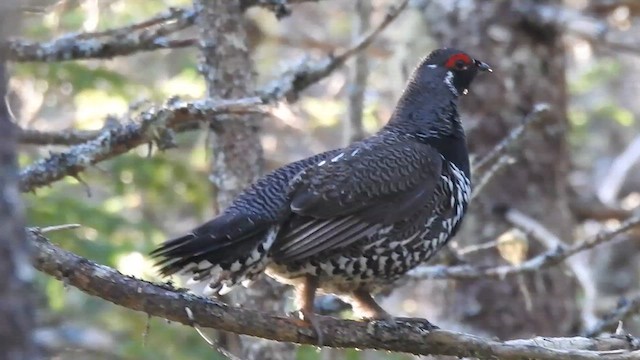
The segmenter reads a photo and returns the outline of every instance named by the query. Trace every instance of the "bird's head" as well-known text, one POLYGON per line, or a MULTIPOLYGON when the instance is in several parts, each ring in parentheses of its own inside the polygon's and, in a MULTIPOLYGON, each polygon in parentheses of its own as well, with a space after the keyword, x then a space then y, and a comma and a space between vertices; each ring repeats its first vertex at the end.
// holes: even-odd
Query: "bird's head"
POLYGON ((450 48, 446 48, 433 51, 422 61, 414 73, 413 82, 435 81, 433 79, 441 79, 447 86, 450 91, 456 96, 468 93, 468 88, 478 72, 492 72, 491 68, 485 63, 474 58, 462 51, 450 48))

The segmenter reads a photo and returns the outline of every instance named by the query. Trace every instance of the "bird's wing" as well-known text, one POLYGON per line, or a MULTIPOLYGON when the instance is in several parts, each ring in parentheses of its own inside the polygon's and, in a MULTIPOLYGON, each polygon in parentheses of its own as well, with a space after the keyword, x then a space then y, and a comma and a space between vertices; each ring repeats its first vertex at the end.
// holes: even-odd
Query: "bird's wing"
POLYGON ((348 148, 332 157, 302 171, 292 182, 289 194, 292 219, 280 232, 273 249, 273 257, 279 261, 294 261, 347 246, 378 231, 383 227, 407 218, 431 202, 442 172, 442 157, 432 146, 408 140, 402 142, 386 143, 382 141, 358 144, 348 148))
POLYGON ((198 227, 188 234, 168 241, 153 251, 151 255, 160 259, 157 264, 160 268, 161 273, 168 275, 175 273, 192 264, 197 264, 206 260, 209 264, 231 263, 252 251, 260 242, 264 240, 270 228, 278 223, 281 209, 288 207, 287 192, 290 182, 300 171, 340 152, 339 149, 323 153, 291 163, 263 177, 241 194, 224 213, 198 227))

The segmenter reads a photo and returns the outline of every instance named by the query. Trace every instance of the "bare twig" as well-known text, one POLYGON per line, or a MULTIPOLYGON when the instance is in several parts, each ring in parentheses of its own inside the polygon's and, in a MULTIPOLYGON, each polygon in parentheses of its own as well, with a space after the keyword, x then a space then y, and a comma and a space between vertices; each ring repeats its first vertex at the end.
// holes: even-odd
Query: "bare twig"
POLYGON ((63 225, 58 225, 46 227, 39 229, 40 233, 44 234, 49 232, 66 230, 79 228, 82 226, 79 224, 61 224, 63 225))
POLYGON ((426 278, 445 279, 449 278, 464 279, 470 279, 482 277, 488 277, 503 278, 509 275, 538 271, 544 268, 558 264, 574 254, 581 252, 612 240, 618 235, 626 232, 635 227, 640 226, 640 213, 629 218, 618 226, 609 230, 603 231, 596 235, 576 242, 569 246, 560 246, 555 249, 545 252, 518 265, 503 265, 492 267, 479 267, 468 265, 454 266, 450 267, 440 266, 427 266, 416 268, 409 273, 412 277, 421 279, 426 278))
POLYGON ((605 177, 598 188, 597 193, 599 198, 603 204, 611 206, 615 205, 621 188, 630 170, 640 159, 640 136, 637 136, 626 148, 612 163, 605 177))
MULTIPOLYGON (((590 269, 581 258, 574 256, 566 259, 565 263, 572 272, 582 289, 582 302, 581 310, 583 327, 590 327, 594 325, 597 320, 595 313, 596 312, 597 289, 590 269)), ((505 219, 515 226, 539 241, 548 249, 553 250, 568 246, 554 233, 536 220, 525 214, 517 210, 511 209, 505 215, 505 219)))
POLYGON ((481 173, 481 179, 477 180, 472 192, 471 199, 475 198, 498 172, 503 169, 510 165, 514 164, 517 161, 512 157, 507 155, 503 155, 488 169, 485 172, 481 173))
POLYGON ((92 33, 83 33, 67 34, 59 38, 43 43, 14 39, 7 44, 9 51, 9 60, 24 62, 31 61, 61 61, 92 58, 111 58, 117 56, 127 55, 141 51, 149 51, 158 49, 187 47, 196 45, 196 41, 191 39, 176 40, 167 38, 167 36, 193 25, 197 13, 191 8, 170 8, 170 9, 144 21, 120 28, 92 33))
POLYGON ((636 295, 630 298, 625 298, 620 300, 618 307, 607 314, 599 321, 583 333, 588 337, 594 337, 605 331, 608 328, 612 328, 619 324, 619 323, 632 315, 640 313, 640 295, 636 295))
MULTIPOLYGON (((37 231, 31 229, 28 233, 34 248, 34 264, 36 268, 73 286, 90 295, 96 296, 127 308, 188 325, 196 324, 201 327, 207 327, 274 340, 314 345, 317 341, 313 329, 299 326, 300 322, 296 319, 230 306, 213 299, 206 299, 165 286, 156 285, 121 274, 115 270, 95 263, 54 246, 37 231), (185 311, 186 307, 192 311, 191 317, 185 311)), ((365 322, 319 317, 319 325, 324 336, 324 345, 331 347, 356 347, 362 349, 379 349, 425 355, 448 355, 452 356, 503 359, 518 359, 529 358, 554 360, 577 359, 634 359, 639 355, 627 336, 615 336, 593 339, 577 337, 573 338, 538 338, 503 342, 451 331, 435 329, 429 324, 415 319, 365 322)))
POLYGON ((214 125, 218 114, 258 112, 262 111, 259 106, 263 102, 258 97, 241 99, 213 101, 209 100, 201 100, 190 102, 173 99, 162 107, 146 110, 127 123, 104 131, 96 138, 87 142, 70 147, 67 151, 51 155, 47 158, 36 162, 22 170, 20 174, 20 191, 28 192, 49 184, 66 176, 74 176, 88 167, 96 163, 126 152, 142 144, 153 142, 162 150, 173 146, 173 132, 195 121, 206 121, 214 125))
POLYGON ((388 11, 383 21, 371 31, 353 44, 347 49, 334 56, 329 56, 324 60, 309 62, 311 61, 303 61, 298 65, 287 71, 273 81, 268 84, 259 92, 261 96, 267 99, 276 99, 285 98, 291 101, 295 101, 299 93, 311 85, 322 79, 341 66, 350 58, 370 45, 376 38, 407 6, 409 0, 403 0, 398 6, 388 11))
POLYGON ((520 125, 512 130, 504 139, 493 148, 482 158, 473 164, 472 174, 473 173, 482 178, 478 173, 487 166, 494 163, 495 160, 506 154, 515 143, 517 143, 524 134, 528 127, 544 118, 544 114, 548 113, 550 109, 549 105, 545 103, 541 103, 535 105, 532 111, 528 114, 525 117, 520 125))

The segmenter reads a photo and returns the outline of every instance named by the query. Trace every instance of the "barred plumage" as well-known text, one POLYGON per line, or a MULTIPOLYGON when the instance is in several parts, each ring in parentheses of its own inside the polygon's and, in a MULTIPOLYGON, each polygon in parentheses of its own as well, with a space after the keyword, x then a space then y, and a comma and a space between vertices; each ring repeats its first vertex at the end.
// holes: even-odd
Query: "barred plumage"
POLYGON ((263 271, 280 281, 298 286, 298 301, 306 320, 313 321, 313 297, 317 288, 348 298, 366 317, 385 318, 390 316, 372 300, 370 295, 432 256, 456 233, 467 207, 471 191, 469 162, 465 138, 457 110, 457 95, 463 94, 479 70, 488 70, 488 66, 453 48, 433 51, 416 69, 389 122, 375 135, 342 149, 332 150, 285 166, 263 177, 243 193, 221 215, 197 228, 190 234, 167 242, 152 253, 160 259, 161 272, 166 275, 178 273, 191 278, 190 283, 206 283, 205 294, 223 292, 240 282, 252 279, 263 271))

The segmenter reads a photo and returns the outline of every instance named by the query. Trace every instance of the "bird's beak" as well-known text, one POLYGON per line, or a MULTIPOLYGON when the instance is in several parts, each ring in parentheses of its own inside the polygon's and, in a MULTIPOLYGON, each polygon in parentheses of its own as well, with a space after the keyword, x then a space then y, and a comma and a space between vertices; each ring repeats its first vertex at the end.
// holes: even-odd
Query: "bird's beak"
POLYGON ((474 60, 475 64, 480 71, 486 71, 491 72, 493 71, 489 65, 485 63, 478 60, 474 60))

